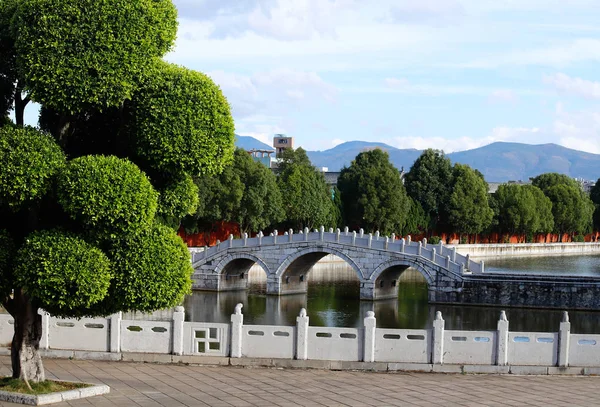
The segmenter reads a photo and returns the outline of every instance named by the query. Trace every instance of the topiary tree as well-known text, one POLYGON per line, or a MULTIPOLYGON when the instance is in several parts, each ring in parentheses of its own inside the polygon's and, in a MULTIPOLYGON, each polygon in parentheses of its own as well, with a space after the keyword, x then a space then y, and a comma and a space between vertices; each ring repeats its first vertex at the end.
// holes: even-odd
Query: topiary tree
POLYGON ((61 317, 100 316, 119 311, 149 311, 179 304, 191 286, 191 261, 186 247, 171 226, 177 226, 181 217, 195 211, 199 196, 191 176, 217 173, 231 160, 234 135, 229 105, 219 90, 205 75, 159 61, 173 45, 177 24, 176 9, 170 0, 105 1, 87 0, 0 0, 0 110, 0 117, 5 118, 7 104, 15 108, 16 124, 0 122, 0 256, 0 301, 15 320, 11 352, 14 377, 36 382, 44 379, 43 365, 38 353, 41 334, 40 308, 61 317), (41 104, 40 130, 22 127, 23 111, 29 99, 41 104))

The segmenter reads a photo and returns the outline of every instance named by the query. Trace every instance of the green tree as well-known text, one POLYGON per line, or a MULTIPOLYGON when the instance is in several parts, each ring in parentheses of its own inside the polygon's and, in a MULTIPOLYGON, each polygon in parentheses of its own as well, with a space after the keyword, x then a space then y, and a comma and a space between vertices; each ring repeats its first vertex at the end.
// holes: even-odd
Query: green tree
POLYGON ((389 154, 380 149, 375 149, 358 154, 349 167, 343 168, 338 179, 338 184, 344 209, 344 214, 348 225, 356 229, 361 228, 368 230, 377 230, 384 234, 400 233, 406 222, 410 204, 398 170, 389 162, 389 154))
POLYGON ((54 315, 76 317, 102 315, 128 310, 148 311, 179 304, 191 286, 191 265, 188 250, 173 229, 161 225, 161 220, 176 227, 179 217, 194 211, 199 197, 191 176, 218 173, 231 159, 233 148, 233 124, 228 105, 220 90, 204 75, 159 60, 173 46, 177 25, 176 9, 170 0, 109 1, 79 0, 0 0, 0 110, 1 118, 10 106, 15 108, 16 125, 9 123, 0 128, 0 236, 0 292, 3 306, 15 319, 15 332, 11 347, 13 376, 36 382, 44 379, 44 370, 38 351, 42 328, 39 307, 54 315), (40 131, 22 127, 24 109, 30 99, 41 104, 40 131))
POLYGON ((401 233, 404 236, 412 234, 420 234, 426 231, 430 224, 430 220, 428 216, 425 212, 420 204, 412 199, 413 198, 408 197, 409 203, 409 209, 406 221, 401 233))
POLYGON ((454 230, 460 234, 477 234, 481 232, 491 224, 493 212, 488 203, 488 192, 484 181, 469 166, 460 164, 455 164, 453 170, 453 178, 454 180, 448 206, 449 220, 450 224, 454 230))
POLYGON ((600 231, 600 178, 599 178, 590 192, 590 198, 595 206, 593 218, 593 227, 595 231, 600 231))
POLYGON ((282 197, 284 211, 286 215, 285 226, 300 229, 307 227, 311 229, 325 224, 332 219, 333 204, 330 189, 327 185, 323 174, 316 169, 310 162, 306 153, 301 147, 295 150, 288 149, 283 152, 281 156, 282 161, 279 166, 279 173, 277 181, 282 197))
POLYGON ((537 233, 548 232, 552 230, 554 221, 551 210, 552 204, 539 188, 529 185, 504 184, 500 185, 494 196, 497 207, 497 219, 498 229, 500 233, 532 235, 537 233))
POLYGON ((532 184, 541 189, 545 196, 549 198, 552 203, 552 211, 554 222, 554 231, 560 235, 561 241, 564 233, 568 233, 572 235, 576 233, 588 233, 592 228, 593 223, 594 205, 591 199, 582 190, 578 182, 573 179, 561 174, 551 173, 539 175, 532 180, 532 184))
POLYGON ((449 200, 451 192, 451 186, 453 182, 453 171, 450 159, 446 157, 442 151, 430 149, 427 149, 419 156, 405 176, 404 181, 407 193, 414 200, 419 203, 430 220, 429 228, 440 231, 448 226, 448 215, 446 210, 449 200))

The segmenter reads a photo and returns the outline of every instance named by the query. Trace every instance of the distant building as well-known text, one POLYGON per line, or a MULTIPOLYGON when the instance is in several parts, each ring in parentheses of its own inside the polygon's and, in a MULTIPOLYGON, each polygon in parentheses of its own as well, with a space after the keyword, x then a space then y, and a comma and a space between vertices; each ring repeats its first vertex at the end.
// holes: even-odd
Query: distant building
POLYGON ((268 168, 272 168, 272 164, 275 158, 270 155, 275 153, 275 150, 257 149, 246 150, 252 157, 256 161, 261 163, 268 168))
POLYGON ((289 149, 293 149, 293 137, 287 136, 283 134, 275 134, 274 138, 273 139, 273 147, 274 147, 276 151, 276 155, 279 156, 284 150, 289 149))

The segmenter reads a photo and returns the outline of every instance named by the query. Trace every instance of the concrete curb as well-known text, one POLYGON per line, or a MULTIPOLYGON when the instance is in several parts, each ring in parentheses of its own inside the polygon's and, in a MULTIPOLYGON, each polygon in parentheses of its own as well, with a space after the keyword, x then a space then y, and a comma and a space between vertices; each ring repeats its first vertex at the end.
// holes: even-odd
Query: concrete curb
POLYGON ((4 391, 0 391, 0 401, 4 401, 28 405, 45 405, 59 402, 79 399, 93 396, 106 394, 110 392, 109 386, 93 384, 88 387, 60 392, 38 395, 30 395, 4 391))

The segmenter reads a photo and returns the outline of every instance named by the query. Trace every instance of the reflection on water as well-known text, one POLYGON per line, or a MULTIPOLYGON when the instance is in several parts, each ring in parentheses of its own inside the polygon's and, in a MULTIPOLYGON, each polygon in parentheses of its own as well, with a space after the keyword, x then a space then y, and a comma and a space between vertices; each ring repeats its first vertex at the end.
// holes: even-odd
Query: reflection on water
POLYGON ((485 268, 486 272, 514 272, 532 274, 555 274, 585 276, 600 276, 600 255, 570 255, 568 256, 546 256, 515 258, 493 258, 485 259, 485 268))
MULTIPOLYGON (((501 308, 427 304, 427 283, 417 270, 407 269, 400 277, 398 300, 373 301, 359 301, 359 281, 353 269, 342 262, 321 262, 316 265, 308 275, 308 293, 283 296, 266 296, 264 271, 252 269, 249 275, 250 290, 246 291, 226 292, 195 292, 185 299, 186 321, 230 323, 230 316, 237 303, 243 303, 244 324, 277 325, 294 325, 301 308, 306 308, 312 326, 348 327, 361 327, 367 311, 374 310, 378 328, 418 329, 431 328, 436 311, 442 311, 446 329, 459 330, 496 330, 501 308)), ((541 332, 557 331, 563 312, 556 310, 506 308, 511 331, 541 332)), ((570 311, 572 333, 600 333, 600 312, 570 311)), ((590 256, 599 261, 600 256, 590 256)))

